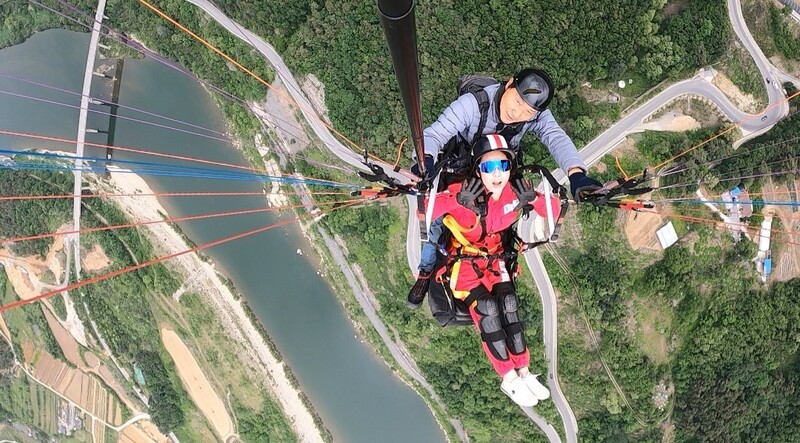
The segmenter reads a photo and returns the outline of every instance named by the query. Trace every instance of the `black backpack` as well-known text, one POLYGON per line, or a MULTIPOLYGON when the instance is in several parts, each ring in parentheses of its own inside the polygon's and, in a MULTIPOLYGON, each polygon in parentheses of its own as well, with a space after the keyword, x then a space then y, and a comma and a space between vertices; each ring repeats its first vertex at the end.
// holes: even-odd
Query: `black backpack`
POLYGON ((480 119, 477 131, 471 140, 464 140, 457 135, 448 141, 441 151, 436 166, 442 168, 442 178, 439 183, 438 191, 443 191, 449 184, 459 181, 468 175, 470 163, 470 150, 472 145, 482 136, 487 120, 490 106, 488 94, 484 88, 488 86, 498 84, 498 80, 488 76, 473 74, 461 76, 457 86, 457 93, 459 97, 465 94, 472 94, 476 99, 480 112, 480 119))
POLYGON ((468 141, 470 146, 474 144, 482 135, 487 120, 489 107, 489 100, 488 95, 485 90, 485 87, 499 83, 499 81, 491 77, 474 74, 469 74, 461 77, 458 83, 457 90, 459 97, 465 94, 470 93, 474 96, 478 104, 481 116, 477 131, 472 140, 468 141))

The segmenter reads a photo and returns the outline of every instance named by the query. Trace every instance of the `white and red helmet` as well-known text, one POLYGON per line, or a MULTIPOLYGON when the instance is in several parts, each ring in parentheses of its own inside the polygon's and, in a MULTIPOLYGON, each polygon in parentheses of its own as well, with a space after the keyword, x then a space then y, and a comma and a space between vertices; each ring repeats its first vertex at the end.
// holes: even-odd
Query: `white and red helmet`
POLYGON ((505 138, 501 135, 497 134, 489 134, 482 137, 473 145, 471 154, 473 169, 477 169, 481 158, 484 154, 493 151, 500 151, 506 154, 511 162, 512 167, 514 167, 516 154, 512 149, 510 149, 505 138))

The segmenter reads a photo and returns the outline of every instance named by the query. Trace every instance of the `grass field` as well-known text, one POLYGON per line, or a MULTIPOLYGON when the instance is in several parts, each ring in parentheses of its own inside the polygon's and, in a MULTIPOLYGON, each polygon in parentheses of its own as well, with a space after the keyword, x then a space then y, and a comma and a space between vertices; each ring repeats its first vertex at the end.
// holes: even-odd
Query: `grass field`
POLYGON ((31 406, 34 419, 32 424, 49 435, 55 434, 57 430, 57 413, 60 402, 59 398, 51 391, 43 387, 37 383, 29 383, 29 390, 31 401, 31 406))

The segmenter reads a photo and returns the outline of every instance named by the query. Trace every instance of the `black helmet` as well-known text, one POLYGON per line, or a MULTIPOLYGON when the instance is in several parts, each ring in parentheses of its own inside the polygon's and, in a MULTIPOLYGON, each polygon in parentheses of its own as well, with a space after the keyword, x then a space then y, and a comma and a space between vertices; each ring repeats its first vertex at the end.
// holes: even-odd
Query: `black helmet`
POLYGON ((527 104, 537 111, 541 112, 547 109, 547 107, 552 99, 554 92, 553 84, 550 78, 544 71, 533 68, 527 68, 522 70, 512 79, 517 91, 527 104))
POLYGON ((513 168, 515 164, 515 152, 509 148, 506 140, 502 135, 496 134, 489 134, 482 137, 472 146, 471 155, 473 170, 477 169, 481 158, 485 154, 489 152, 498 150, 506 154, 511 162, 511 167, 513 168))

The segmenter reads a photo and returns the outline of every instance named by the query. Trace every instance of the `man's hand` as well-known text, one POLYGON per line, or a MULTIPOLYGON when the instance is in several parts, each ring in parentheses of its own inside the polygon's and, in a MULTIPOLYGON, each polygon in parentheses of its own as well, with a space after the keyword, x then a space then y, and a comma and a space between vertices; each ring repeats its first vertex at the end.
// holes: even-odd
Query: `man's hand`
POLYGON ((587 193, 604 186, 598 181, 589 177, 582 171, 572 173, 569 175, 570 187, 571 193, 576 203, 580 203, 581 194, 585 192, 587 193))
POLYGON ((461 190, 457 194, 456 199, 459 204, 474 212, 479 216, 484 215, 482 209, 478 203, 478 198, 485 193, 485 187, 479 178, 473 177, 463 182, 461 190))
POLYGON ((524 216, 533 208, 532 202, 538 197, 538 193, 534 190, 532 185, 521 176, 518 176, 512 179, 511 187, 519 202, 515 210, 522 209, 524 216))
POLYGON ((434 175, 435 169, 434 160, 432 156, 425 154, 423 160, 426 172, 424 178, 421 174, 419 170, 419 164, 415 163, 411 167, 411 172, 413 173, 422 179, 432 179, 434 175))

